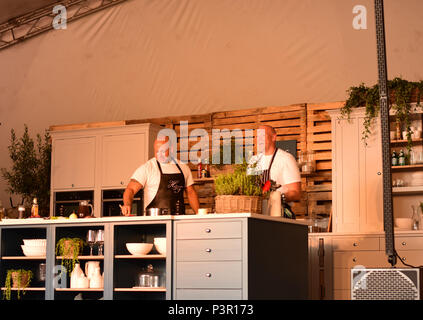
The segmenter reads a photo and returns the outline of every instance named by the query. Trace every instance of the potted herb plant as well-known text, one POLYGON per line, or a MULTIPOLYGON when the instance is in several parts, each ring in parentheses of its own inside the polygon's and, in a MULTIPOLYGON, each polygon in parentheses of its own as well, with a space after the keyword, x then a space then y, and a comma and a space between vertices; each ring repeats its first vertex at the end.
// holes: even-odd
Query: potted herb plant
POLYGON ((260 183, 260 179, 258 175, 248 175, 247 172, 248 165, 245 161, 243 164, 235 165, 235 169, 233 173, 221 174, 216 177, 214 182, 216 195, 215 200, 215 208, 217 213, 238 213, 242 212, 261 213, 262 207, 262 189, 260 183))
POLYGON ((61 238, 56 244, 56 256, 62 256, 62 266, 64 266, 69 274, 71 273, 74 268, 76 263, 79 263, 78 257, 82 250, 85 243, 83 239, 77 238, 61 238))
POLYGON ((11 298, 11 288, 17 288, 17 298, 20 299, 20 292, 22 289, 22 294, 25 294, 25 290, 30 284, 33 277, 33 273, 31 270, 17 269, 11 269, 7 271, 5 283, 5 290, 3 293, 3 299, 10 300, 11 298))

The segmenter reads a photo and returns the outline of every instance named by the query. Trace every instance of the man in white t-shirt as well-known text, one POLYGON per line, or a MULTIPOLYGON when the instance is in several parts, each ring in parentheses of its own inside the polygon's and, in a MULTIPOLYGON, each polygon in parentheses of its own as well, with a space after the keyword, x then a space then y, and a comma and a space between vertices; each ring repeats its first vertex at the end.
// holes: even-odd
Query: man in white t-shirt
POLYGON ((154 151, 156 156, 139 167, 134 173, 124 193, 122 211, 122 215, 130 215, 134 196, 140 189, 144 189, 144 209, 153 208, 168 209, 169 214, 185 214, 184 198, 183 196, 185 190, 190 205, 194 212, 197 213, 199 206, 198 196, 193 186, 193 178, 190 168, 176 159, 169 157, 169 137, 154 141, 154 151))
POLYGON ((263 151, 255 156, 251 157, 249 164, 256 163, 256 170, 262 173, 262 181, 272 180, 282 186, 278 189, 286 202, 295 201, 300 200, 301 194, 301 178, 296 159, 289 153, 280 149, 276 148, 276 140, 277 134, 273 127, 266 125, 262 125, 258 127, 257 136, 257 142, 256 144, 258 152, 263 151))

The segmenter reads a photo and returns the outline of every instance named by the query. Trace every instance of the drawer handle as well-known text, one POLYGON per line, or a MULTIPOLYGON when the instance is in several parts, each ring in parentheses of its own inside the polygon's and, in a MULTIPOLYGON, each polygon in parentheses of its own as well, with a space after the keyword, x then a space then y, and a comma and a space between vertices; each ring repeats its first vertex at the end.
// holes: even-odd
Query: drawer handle
POLYGON ((210 253, 212 250, 209 248, 205 249, 206 252, 210 253))
POLYGON ((205 230, 206 233, 210 233, 211 231, 212 230, 208 228, 206 229, 205 230))
POLYGON ((358 243, 354 242, 353 245, 355 247, 359 246, 358 245, 358 243))
POLYGON ((402 242, 402 245, 405 246, 406 244, 406 242, 402 242))
POLYGON ((211 273, 206 273, 205 276, 209 278, 211 277, 211 273))
POLYGON ((406 258, 404 257, 401 259, 404 261, 406 261, 406 258))
POLYGON ((357 259, 355 257, 352 259, 354 263, 355 261, 356 263, 357 259))
POLYGON ((73 187, 74 187, 74 184, 70 185, 73 187))

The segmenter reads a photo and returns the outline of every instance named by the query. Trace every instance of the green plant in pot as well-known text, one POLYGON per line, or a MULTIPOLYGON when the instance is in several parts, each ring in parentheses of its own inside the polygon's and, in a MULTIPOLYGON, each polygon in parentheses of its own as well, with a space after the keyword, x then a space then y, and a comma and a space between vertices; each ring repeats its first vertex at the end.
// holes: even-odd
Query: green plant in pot
POLYGON ((247 172, 248 165, 245 161, 241 164, 235 165, 235 169, 233 173, 221 174, 216 177, 214 183, 216 195, 215 201, 217 214, 218 213, 243 212, 245 210, 251 210, 248 212, 261 213, 261 203, 262 189, 260 183, 260 177, 257 175, 248 175, 247 172), (241 208, 234 208, 228 203, 232 203, 235 205, 239 204, 241 208), (251 203, 251 208, 243 205, 251 203))
POLYGON ((11 300, 11 288, 17 288, 17 298, 20 299, 20 293, 22 289, 22 294, 25 294, 25 290, 30 284, 33 277, 33 273, 31 270, 17 269, 11 269, 7 271, 5 283, 5 289, 3 293, 3 299, 7 300, 11 300))
POLYGON ((85 244, 84 240, 77 238, 61 238, 56 244, 56 256, 62 256, 62 260, 61 265, 64 266, 69 274, 73 271, 76 263, 79 263, 78 256, 82 251, 85 244))
MULTIPOLYGON (((397 124, 404 127, 407 133, 407 149, 410 153, 412 146, 411 116, 412 110, 411 103, 414 99, 417 103, 417 106, 421 107, 420 103, 421 95, 423 91, 423 81, 417 82, 411 82, 397 77, 387 83, 390 96, 391 107, 396 117, 397 124)), ((363 125, 364 129, 362 133, 362 139, 366 141, 371 133, 370 129, 373 121, 378 115, 380 110, 379 95, 379 89, 378 84, 371 87, 366 87, 363 83, 356 87, 351 87, 347 90, 348 98, 341 110, 341 117, 348 117, 354 108, 362 107, 366 108, 365 116, 363 125)))
POLYGON ((13 194, 21 195, 23 204, 27 207, 31 206, 33 198, 37 198, 39 206, 39 212, 40 216, 49 216, 50 196, 51 153, 51 147, 50 136, 46 130, 44 137, 37 133, 36 143, 30 136, 27 124, 25 125, 22 137, 18 139, 14 129, 11 130, 11 143, 8 148, 10 157, 12 161, 12 166, 9 170, 5 168, 1 168, 1 172, 2 176, 8 184, 7 191, 13 194))

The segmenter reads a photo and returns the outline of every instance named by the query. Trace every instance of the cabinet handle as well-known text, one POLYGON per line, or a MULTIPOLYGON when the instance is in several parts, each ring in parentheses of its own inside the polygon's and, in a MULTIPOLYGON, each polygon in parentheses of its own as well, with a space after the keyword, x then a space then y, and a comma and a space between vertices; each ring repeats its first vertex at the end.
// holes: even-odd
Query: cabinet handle
POLYGON ((405 246, 406 244, 406 242, 402 242, 402 245, 405 246))
POLYGON ((401 259, 404 261, 406 261, 406 258, 404 257, 401 259))
POLYGON ((358 245, 358 243, 354 242, 353 245, 355 247, 359 246, 358 245))
POLYGON ((71 184, 71 187, 74 187, 74 184, 71 184))
POLYGON ((381 172, 377 172, 377 175, 381 175, 382 173, 381 172))
POLYGON ((354 263, 355 261, 356 263, 357 259, 355 257, 352 259, 354 263))
POLYGON ((119 183, 122 185, 124 185, 124 182, 122 181, 119 183))
POLYGON ((212 250, 209 248, 205 249, 206 252, 210 253, 212 250))
POLYGON ((209 278, 211 277, 211 273, 206 273, 205 276, 209 278))
POLYGON ((208 228, 206 229, 205 230, 206 233, 210 233, 211 231, 212 230, 208 228))

